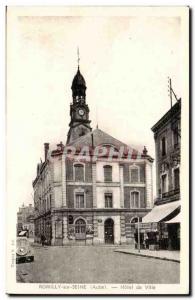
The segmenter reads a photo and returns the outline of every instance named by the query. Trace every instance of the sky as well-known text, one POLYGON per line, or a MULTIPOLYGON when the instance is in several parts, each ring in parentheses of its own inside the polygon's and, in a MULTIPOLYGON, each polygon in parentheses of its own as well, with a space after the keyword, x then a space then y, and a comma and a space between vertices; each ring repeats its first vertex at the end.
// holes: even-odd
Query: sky
POLYGON ((28 14, 14 18, 10 24, 8 17, 7 72, 7 171, 9 191, 9 196, 19 205, 33 203, 32 192, 32 182, 36 175, 36 165, 44 155, 43 142, 49 142, 52 148, 61 141, 65 143, 70 121, 69 110, 72 99, 71 90, 71 84, 77 69, 77 47, 79 47, 80 55, 80 70, 85 79, 87 87, 86 100, 90 110, 91 124, 94 130, 97 125, 102 130, 137 149, 142 149, 146 146, 150 155, 155 158, 155 152, 153 135, 151 128, 170 108, 170 100, 168 94, 168 76, 172 78, 173 87, 177 96, 182 98, 182 86, 183 74, 181 21, 178 16, 149 16, 144 15, 106 16, 106 14, 94 16, 67 16, 62 13, 58 16, 52 16, 52 10, 49 16, 44 16, 44 12, 38 15, 28 16, 28 14))

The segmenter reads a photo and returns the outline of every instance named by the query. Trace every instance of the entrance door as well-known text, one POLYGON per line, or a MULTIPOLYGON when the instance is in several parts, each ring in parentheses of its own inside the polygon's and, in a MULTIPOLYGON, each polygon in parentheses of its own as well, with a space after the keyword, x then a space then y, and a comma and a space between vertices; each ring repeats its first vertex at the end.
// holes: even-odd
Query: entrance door
POLYGON ((78 219, 75 223, 75 239, 77 239, 84 240, 86 237, 86 224, 84 220, 82 219, 78 219))
POLYGON ((114 221, 111 219, 107 219, 105 222, 104 227, 105 243, 108 244, 113 244, 114 242, 114 221))

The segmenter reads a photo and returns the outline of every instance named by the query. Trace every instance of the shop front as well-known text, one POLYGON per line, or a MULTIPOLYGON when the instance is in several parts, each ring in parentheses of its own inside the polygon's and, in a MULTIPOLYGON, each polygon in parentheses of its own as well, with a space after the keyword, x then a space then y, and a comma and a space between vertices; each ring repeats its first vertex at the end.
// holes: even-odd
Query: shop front
POLYGON ((144 233, 144 240, 143 242, 144 248, 151 250, 156 250, 160 249, 167 250, 179 250, 180 248, 180 201, 176 201, 174 202, 168 203, 161 205, 155 206, 150 213, 145 216, 142 220, 142 223, 139 224, 139 229, 140 235, 144 233))
POLYGON ((170 220, 165 222, 165 223, 167 227, 168 237, 169 237, 168 242, 168 249, 173 250, 180 250, 180 213, 170 220))

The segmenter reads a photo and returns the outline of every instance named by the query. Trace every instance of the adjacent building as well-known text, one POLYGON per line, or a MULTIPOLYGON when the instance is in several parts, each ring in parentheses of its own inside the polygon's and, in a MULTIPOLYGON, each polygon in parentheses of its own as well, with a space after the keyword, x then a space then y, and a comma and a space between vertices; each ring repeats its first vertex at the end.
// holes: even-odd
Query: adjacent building
POLYGON ((160 248, 169 249, 180 249, 180 210, 181 206, 180 201, 180 159, 181 137, 181 99, 179 99, 163 117, 151 128, 154 133, 156 160, 156 185, 157 197, 155 200, 155 205, 152 211, 144 217, 142 226, 148 233, 153 240, 157 239, 160 248))
POLYGON ((17 213, 17 235, 22 231, 27 231, 28 235, 28 237, 33 238, 34 236, 34 208, 31 203, 27 206, 26 207, 23 203, 22 207, 20 207, 18 212, 17 213))
POLYGON ((134 225, 138 219, 144 217, 153 207, 152 169, 153 159, 149 156, 145 147, 141 153, 137 151, 98 128, 92 130, 89 117, 89 108, 86 102, 86 84, 79 68, 72 82, 72 94, 73 100, 70 106, 70 119, 69 130, 66 143, 59 142, 56 149, 52 150, 48 143, 44 143, 45 161, 37 164, 36 177, 33 182, 35 214, 35 241, 40 243, 41 235, 44 235, 48 244, 53 245, 80 244, 99 244, 110 243, 115 244, 134 243, 134 225))

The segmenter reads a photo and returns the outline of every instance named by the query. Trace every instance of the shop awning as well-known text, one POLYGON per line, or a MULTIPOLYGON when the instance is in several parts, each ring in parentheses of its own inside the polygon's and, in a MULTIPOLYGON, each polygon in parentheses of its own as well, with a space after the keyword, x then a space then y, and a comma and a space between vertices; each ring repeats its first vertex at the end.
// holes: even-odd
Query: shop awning
POLYGON ((172 202, 155 206, 151 211, 150 213, 149 213, 142 219, 142 223, 157 223, 159 222, 176 210, 181 205, 180 201, 174 201, 176 202, 172 202))
POLYGON ((165 222, 166 223, 170 224, 173 223, 171 224, 176 223, 180 223, 180 212, 179 214, 175 216, 175 217, 170 220, 165 222))

